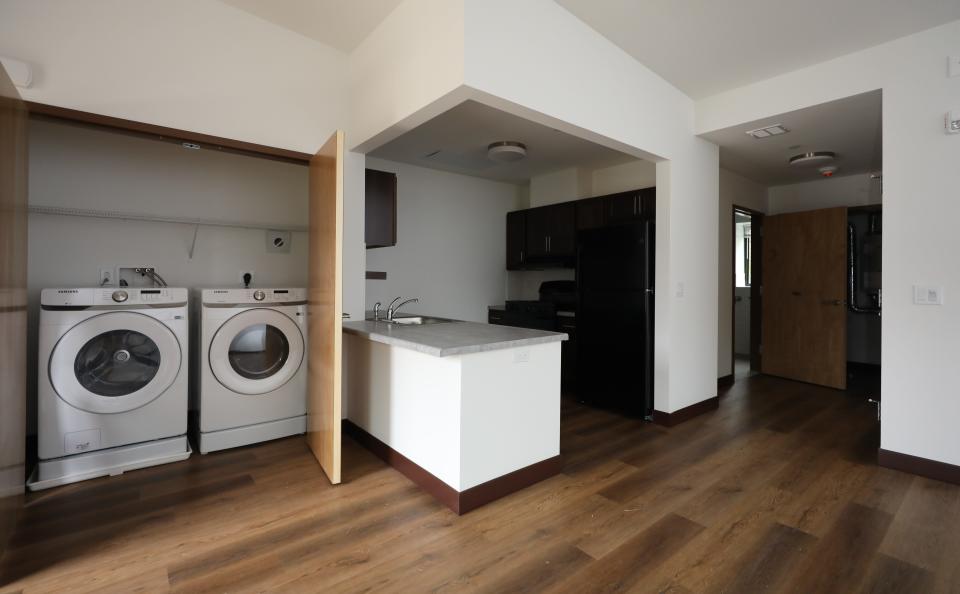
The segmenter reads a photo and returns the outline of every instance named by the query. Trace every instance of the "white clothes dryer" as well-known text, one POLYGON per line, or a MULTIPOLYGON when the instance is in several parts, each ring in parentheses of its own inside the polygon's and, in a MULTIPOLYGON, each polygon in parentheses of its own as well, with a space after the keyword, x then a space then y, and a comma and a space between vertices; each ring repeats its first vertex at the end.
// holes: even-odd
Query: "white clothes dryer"
POLYGON ((199 305, 201 328, 198 355, 199 428, 198 447, 204 453, 305 433, 306 429, 307 363, 307 311, 306 288, 242 289, 207 289, 200 292, 199 305))

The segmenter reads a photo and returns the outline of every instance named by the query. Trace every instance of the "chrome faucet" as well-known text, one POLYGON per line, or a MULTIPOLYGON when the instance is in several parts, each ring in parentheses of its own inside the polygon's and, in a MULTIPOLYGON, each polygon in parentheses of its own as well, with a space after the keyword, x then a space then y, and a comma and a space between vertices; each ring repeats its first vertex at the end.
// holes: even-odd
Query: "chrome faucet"
POLYGON ((374 321, 380 321, 380 310, 382 306, 382 305, 379 301, 375 303, 374 308, 374 321))
POLYGON ((402 302, 395 306, 393 304, 397 302, 401 298, 398 297, 392 301, 387 313, 387 321, 392 322, 397 311, 402 307, 410 303, 418 303, 420 299, 416 298, 408 299, 402 302))

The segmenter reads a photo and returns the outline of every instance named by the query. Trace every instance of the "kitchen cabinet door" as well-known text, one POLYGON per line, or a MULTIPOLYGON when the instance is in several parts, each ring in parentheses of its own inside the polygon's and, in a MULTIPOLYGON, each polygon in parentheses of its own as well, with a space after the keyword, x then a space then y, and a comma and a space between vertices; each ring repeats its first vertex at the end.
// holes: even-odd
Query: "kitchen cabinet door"
POLYGON ((605 206, 605 223, 612 224, 635 221, 640 219, 641 215, 640 195, 638 191, 631 191, 607 196, 603 198, 605 206))
POLYGON ((598 198, 593 198, 576 201, 576 226, 577 230, 592 229, 602 227, 604 223, 604 207, 603 200, 598 198))
POLYGON ((365 241, 367 249, 374 248, 395 246, 397 242, 397 178, 396 173, 365 169, 365 241))
POLYGON ((551 259, 557 260, 563 265, 572 265, 576 250, 576 205, 573 201, 550 206, 550 226, 548 242, 548 253, 551 259))
POLYGON ((548 241, 552 225, 553 214, 550 206, 530 209, 526 211, 525 257, 528 262, 534 259, 543 260, 549 255, 548 241))
POLYGON ((518 270, 523 268, 525 263, 526 249, 526 225, 527 211, 513 211, 506 214, 506 266, 507 270, 518 270))

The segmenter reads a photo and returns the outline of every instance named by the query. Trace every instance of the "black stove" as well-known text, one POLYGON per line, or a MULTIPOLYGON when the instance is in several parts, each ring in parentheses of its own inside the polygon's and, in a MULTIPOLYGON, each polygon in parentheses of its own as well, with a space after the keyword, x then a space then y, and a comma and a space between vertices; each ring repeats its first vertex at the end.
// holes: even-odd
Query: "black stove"
POLYGON ((546 281, 541 284, 539 291, 540 299, 536 300, 507 300, 502 308, 491 308, 489 315, 489 323, 554 331, 559 329, 558 316, 568 318, 575 316, 576 304, 576 281, 546 281))

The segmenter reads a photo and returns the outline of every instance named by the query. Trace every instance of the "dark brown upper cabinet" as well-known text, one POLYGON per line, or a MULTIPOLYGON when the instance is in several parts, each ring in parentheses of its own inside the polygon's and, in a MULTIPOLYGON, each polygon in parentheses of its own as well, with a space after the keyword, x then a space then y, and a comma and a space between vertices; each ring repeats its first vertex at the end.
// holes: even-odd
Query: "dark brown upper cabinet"
POLYGON ((655 216, 656 187, 567 202, 507 213, 507 247, 506 262, 508 270, 535 269, 549 267, 574 267, 576 259, 577 231, 642 220, 653 220, 655 216))
POLYGON ((592 198, 575 201, 576 215, 576 226, 577 230, 592 229, 604 226, 604 204, 602 198, 592 198))
POLYGON ((576 211, 574 202, 567 202, 527 210, 526 227, 526 260, 530 263, 553 264, 568 264, 574 259, 576 247, 576 211))
POLYGON ((507 270, 518 270, 523 268, 525 264, 526 248, 526 222, 527 210, 507 212, 506 223, 506 266, 507 270))
POLYGON ((397 178, 396 173, 365 169, 365 240, 367 249, 394 246, 397 242, 397 178))
POLYGON ((642 211, 640 195, 639 191, 626 192, 610 195, 603 198, 605 221, 608 224, 614 224, 639 220, 642 216, 642 211))

